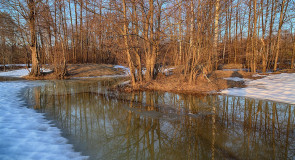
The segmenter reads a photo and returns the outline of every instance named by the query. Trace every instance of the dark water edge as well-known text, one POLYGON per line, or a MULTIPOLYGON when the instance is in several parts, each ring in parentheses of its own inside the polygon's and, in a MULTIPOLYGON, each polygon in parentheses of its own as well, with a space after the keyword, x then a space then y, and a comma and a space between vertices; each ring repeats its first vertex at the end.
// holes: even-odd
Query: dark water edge
POLYGON ((141 92, 128 94, 108 90, 109 86, 116 85, 120 81, 106 80, 100 81, 82 80, 70 80, 66 81, 51 81, 42 86, 27 89, 24 94, 27 98, 35 101, 29 105, 39 112, 45 113, 46 117, 62 130, 62 135, 69 139, 69 143, 73 144, 75 150, 87 155, 92 159, 295 159, 295 125, 294 120, 295 114, 294 105, 234 96, 218 95, 209 95, 203 96, 175 94, 163 92, 141 92))

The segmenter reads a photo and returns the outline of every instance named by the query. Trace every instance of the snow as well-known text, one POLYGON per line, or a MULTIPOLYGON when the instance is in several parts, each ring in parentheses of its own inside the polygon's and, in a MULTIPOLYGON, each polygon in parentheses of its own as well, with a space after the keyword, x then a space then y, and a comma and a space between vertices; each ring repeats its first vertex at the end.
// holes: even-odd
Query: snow
MULTIPOLYGON (((7 64, 4 66, 9 67, 14 66, 22 67, 26 67, 28 65, 26 64, 7 64)), ((5 65, 1 64, 0 66, 1 67, 5 65)), ((30 63, 30 65, 31 65, 31 64, 30 63)))
POLYGON ((88 157, 81 156, 79 152, 75 152, 72 145, 67 143, 67 139, 63 138, 59 129, 55 127, 47 120, 45 118, 43 114, 39 113, 32 109, 26 108, 24 102, 21 98, 17 96, 23 88, 34 85, 32 82, 22 81, 12 81, 8 82, 0 82, 0 136, 0 160, 5 159, 9 160, 14 159, 31 159, 33 160, 46 159, 50 160, 55 159, 85 159, 88 157))
MULTIPOLYGON (((22 69, 14 70, 6 72, 0 72, 0 76, 9 77, 22 77, 28 75, 31 69, 31 68, 27 69, 22 69)), ((52 72, 52 70, 50 69, 41 68, 41 70, 40 68, 41 72, 46 73, 52 72)))
POLYGON ((130 69, 127 67, 119 65, 114 65, 114 68, 119 68, 124 70, 125 74, 125 76, 130 74, 130 69))
POLYGON ((236 96, 243 96, 253 98, 270 100, 280 102, 292 104, 295 104, 295 73, 283 73, 281 74, 275 74, 267 76, 261 79, 249 81, 247 81, 247 87, 245 88, 232 88, 221 91, 221 93, 236 96))
POLYGON ((42 71, 40 72, 47 73, 53 72, 53 70, 45 68, 41 68, 40 70, 42 71))
POLYGON ((14 70, 6 72, 0 72, 0 76, 11 77, 22 77, 28 75, 30 71, 30 68, 29 70, 27 69, 17 69, 19 70, 14 70))
POLYGON ((250 81, 250 79, 237 77, 230 77, 226 78, 223 78, 227 80, 238 81, 250 81))

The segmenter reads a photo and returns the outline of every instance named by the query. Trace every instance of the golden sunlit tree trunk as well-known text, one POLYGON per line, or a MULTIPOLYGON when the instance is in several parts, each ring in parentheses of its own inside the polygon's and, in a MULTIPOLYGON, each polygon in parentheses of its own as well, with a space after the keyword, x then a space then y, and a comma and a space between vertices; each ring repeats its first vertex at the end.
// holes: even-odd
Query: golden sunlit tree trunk
POLYGON ((189 78, 189 83, 192 83, 193 69, 194 67, 192 63, 194 63, 190 60, 192 59, 194 39, 193 37, 194 33, 194 0, 191 0, 190 3, 190 19, 189 36, 189 46, 187 56, 186 64, 185 65, 184 76, 185 78, 187 73, 189 70, 189 75, 188 80, 189 78))
POLYGON ((277 69, 277 65, 279 53, 280 48, 281 34, 282 26, 284 22, 285 13, 288 7, 288 5, 289 0, 288 1, 284 0, 283 0, 281 6, 280 17, 279 26, 278 33, 277 44, 275 56, 274 67, 274 71, 278 70, 277 69))
POLYGON ((129 65, 130 71, 131 80, 132 86, 135 86, 136 81, 134 73, 134 65, 130 54, 130 50, 128 40, 128 29, 127 16, 126 5, 126 1, 124 0, 122 0, 123 4, 124 23, 123 26, 124 43, 124 45, 126 52, 127 60, 129 65))
POLYGON ((212 63, 215 63, 215 69, 217 69, 218 61, 218 41, 219 25, 219 6, 220 0, 216 0, 215 9, 214 25, 214 33, 213 46, 214 62, 212 63))
POLYGON ((252 65, 251 70, 252 72, 256 73, 256 58, 257 52, 256 54, 257 50, 257 12, 256 14, 257 8, 256 10, 257 6, 257 0, 254 0, 254 11, 253 9, 254 15, 254 20, 253 22, 254 26, 252 40, 252 63, 251 67, 252 65))
POLYGON ((267 45, 265 45, 265 40, 266 28, 268 19, 269 9, 269 0, 268 0, 266 6, 266 10, 264 14, 264 0, 261 0, 260 3, 261 7, 261 11, 262 15, 261 15, 262 31, 262 36, 261 40, 262 46, 262 72, 266 72, 267 67, 267 63, 268 55, 267 45))
POLYGON ((29 13, 29 20, 30 36, 31 38, 30 47, 32 54, 32 66, 31 70, 30 75, 35 76, 40 76, 39 59, 37 51, 37 42, 36 33, 35 16, 35 2, 34 0, 30 0, 28 1, 29 13))
POLYGON ((156 58, 156 51, 154 37, 154 4, 153 0, 149 0, 149 10, 148 17, 146 21, 146 23, 147 23, 145 27, 146 31, 146 41, 150 41, 148 43, 148 50, 145 57, 146 59, 146 68, 145 79, 148 81, 152 80, 154 77, 154 70, 156 58), (148 31, 149 31, 150 35, 148 39, 148 31), (150 30, 149 29, 150 27, 150 30))
POLYGON ((134 50, 134 52, 136 59, 137 76, 137 80, 141 82, 143 80, 142 69, 141 62, 141 58, 139 52, 139 37, 138 39, 139 33, 138 18, 137 13, 136 0, 133 0, 132 3, 132 23, 133 35, 134 33, 136 37, 132 39, 136 42, 133 42, 136 46, 134 50))

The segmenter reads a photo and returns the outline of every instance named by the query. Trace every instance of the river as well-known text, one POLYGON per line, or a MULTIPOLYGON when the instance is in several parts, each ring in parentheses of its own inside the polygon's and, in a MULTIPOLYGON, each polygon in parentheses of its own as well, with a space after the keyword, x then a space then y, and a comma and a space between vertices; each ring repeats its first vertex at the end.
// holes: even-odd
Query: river
POLYGON ((68 139, 68 143, 73 144, 74 150, 80 152, 91 159, 218 159, 295 159, 295 114, 294 105, 256 99, 223 95, 194 95, 176 94, 164 92, 147 92, 125 93, 109 89, 120 83, 120 79, 111 79, 107 80, 82 80, 48 81, 41 86, 26 88, 23 93, 27 100, 30 107, 41 113, 45 113, 45 117, 53 122, 62 132, 62 136, 68 139))

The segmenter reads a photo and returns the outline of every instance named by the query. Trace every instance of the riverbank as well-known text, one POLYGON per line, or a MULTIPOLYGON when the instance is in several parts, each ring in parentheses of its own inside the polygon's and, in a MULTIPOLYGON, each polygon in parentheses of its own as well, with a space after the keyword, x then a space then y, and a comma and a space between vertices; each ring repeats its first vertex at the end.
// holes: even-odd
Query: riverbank
MULTIPOLYGON (((292 104, 295 96, 292 98, 293 94, 289 91, 291 87, 286 87, 287 91, 284 91, 284 82, 289 81, 287 85, 293 86, 293 82, 295 87, 295 82, 287 80, 292 78, 295 70, 291 69, 281 70, 277 72, 271 72, 264 74, 254 74, 237 65, 229 65, 206 75, 199 75, 194 83, 190 83, 186 80, 181 72, 177 71, 177 68, 169 67, 164 68, 162 73, 159 73, 156 79, 151 81, 139 83, 135 86, 131 86, 129 81, 127 81, 129 73, 129 69, 123 66, 104 64, 70 64, 68 67, 68 74, 65 79, 92 79, 92 80, 104 78, 111 78, 126 77, 125 82, 119 82, 113 89, 127 92, 142 91, 160 91, 177 93, 188 94, 213 94, 218 93, 240 96, 249 96, 247 97, 275 100, 292 104), (270 96, 264 97, 270 91, 258 91, 262 94, 257 95, 256 91, 247 88, 261 88, 261 85, 256 85, 255 82, 264 84, 263 87, 266 88, 276 84, 280 85, 275 87, 269 87, 271 92, 281 91, 285 93, 285 98, 276 99, 281 95, 278 93, 274 93, 270 96), (271 81, 266 77, 277 77, 275 81, 271 81), (268 82, 265 85, 264 81, 268 82), (274 75, 280 75, 278 76, 272 76, 274 75), (291 98, 288 98, 289 94, 291 98)), ((29 72, 28 68, 6 72, 0 72, 0 76, 15 77, 22 77, 28 79, 32 79, 28 76, 29 72)), ((55 79, 53 71, 52 73, 53 68, 49 66, 46 66, 42 68, 44 75, 38 78, 33 78, 33 80, 40 79, 55 79)))
MULTIPOLYGON (((83 78, 99 78, 108 77, 123 76, 127 76, 126 72, 126 68, 124 66, 107 64, 68 64, 67 67, 67 73, 64 78, 66 79, 83 78)), ((39 77, 25 76, 23 78, 31 80, 48 80, 59 79, 57 75, 53 72, 55 67, 51 65, 47 65, 42 68, 46 71, 40 73, 43 74, 39 77)))
MULTIPOLYGON (((107 77, 105 78, 120 77, 127 77, 128 75, 128 68, 119 65, 101 64, 71 64, 67 65, 67 74, 64 79, 86 78, 102 78, 107 77)), ((29 76, 30 68, 26 68, 19 65, 19 67, 23 68, 19 68, 5 72, 0 72, 0 76, 5 77, 14 77, 23 78, 29 80, 51 80, 58 79, 58 77, 54 72, 54 67, 51 65, 45 65, 41 66, 41 76, 37 77, 35 77, 29 76)))
POLYGON ((162 75, 158 76, 155 80, 148 82, 139 83, 134 87, 128 86, 124 89, 127 91, 142 91, 140 90, 164 91, 176 93, 200 94, 215 93, 224 89, 238 87, 240 88, 245 87, 245 82, 246 78, 251 78, 251 74, 241 71, 219 71, 215 72, 208 76, 202 75, 198 77, 194 83, 190 83, 186 80, 184 78, 182 74, 175 74, 168 76, 162 75), (235 72, 239 74, 241 80, 227 79, 232 77, 226 75, 235 75, 235 72))

